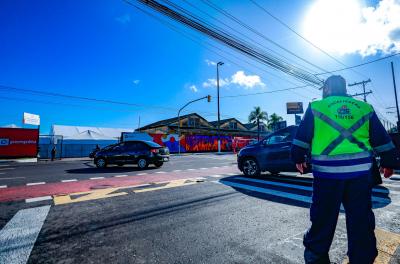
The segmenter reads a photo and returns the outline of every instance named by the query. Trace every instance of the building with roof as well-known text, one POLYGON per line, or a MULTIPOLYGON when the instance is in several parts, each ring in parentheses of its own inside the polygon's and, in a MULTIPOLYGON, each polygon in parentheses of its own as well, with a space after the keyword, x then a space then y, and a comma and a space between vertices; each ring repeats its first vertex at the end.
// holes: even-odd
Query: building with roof
MULTIPOLYGON (((218 121, 209 121, 196 113, 189 113, 191 114, 184 115, 179 118, 180 122, 179 131, 180 129, 180 134, 218 135, 218 121)), ((226 136, 242 136, 257 137, 257 125, 251 124, 244 124, 235 118, 229 118, 220 120, 220 134, 226 136)), ((136 131, 145 132, 152 134, 178 134, 178 117, 174 117, 167 119, 158 121, 139 128, 136 131)), ((261 134, 264 136, 269 133, 263 123, 261 126, 261 134)))

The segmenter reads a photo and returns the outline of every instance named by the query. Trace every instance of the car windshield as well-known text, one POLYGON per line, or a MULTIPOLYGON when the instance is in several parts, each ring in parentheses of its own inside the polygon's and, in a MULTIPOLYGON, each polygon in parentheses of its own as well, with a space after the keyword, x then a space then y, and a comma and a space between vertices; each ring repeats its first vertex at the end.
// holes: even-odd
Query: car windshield
POLYGON ((154 142, 150 141, 145 141, 145 143, 151 147, 158 148, 160 148, 163 147, 158 144, 154 142))

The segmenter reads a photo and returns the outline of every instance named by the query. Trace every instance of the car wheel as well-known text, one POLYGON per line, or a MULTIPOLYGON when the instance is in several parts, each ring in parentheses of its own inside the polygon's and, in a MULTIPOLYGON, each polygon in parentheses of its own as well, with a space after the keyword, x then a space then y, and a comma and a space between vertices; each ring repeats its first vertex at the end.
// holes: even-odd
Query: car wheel
POLYGON ((154 165, 158 168, 160 168, 163 164, 163 162, 161 161, 158 161, 154 162, 154 165))
POLYGON ((148 167, 148 163, 146 159, 145 158, 141 158, 137 161, 139 162, 137 163, 139 168, 142 169, 144 169, 148 167))
POLYGON ((107 165, 107 163, 105 159, 103 158, 98 158, 95 163, 96 167, 99 168, 105 168, 107 165))
POLYGON ((261 172, 260 169, 260 168, 256 160, 252 158, 247 158, 242 162, 243 172, 246 176, 254 177, 255 176, 259 176, 261 172))
POLYGON ((268 172, 272 175, 277 175, 281 172, 277 171, 270 171, 268 172))

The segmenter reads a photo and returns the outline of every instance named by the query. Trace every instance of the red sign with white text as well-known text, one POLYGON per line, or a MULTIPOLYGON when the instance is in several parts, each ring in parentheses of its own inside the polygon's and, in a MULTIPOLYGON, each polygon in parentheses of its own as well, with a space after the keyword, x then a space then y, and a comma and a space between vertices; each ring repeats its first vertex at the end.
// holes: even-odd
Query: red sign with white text
POLYGON ((37 151, 38 129, 33 129, 11 128, 0 128, 0 158, 34 157, 37 155, 37 151))

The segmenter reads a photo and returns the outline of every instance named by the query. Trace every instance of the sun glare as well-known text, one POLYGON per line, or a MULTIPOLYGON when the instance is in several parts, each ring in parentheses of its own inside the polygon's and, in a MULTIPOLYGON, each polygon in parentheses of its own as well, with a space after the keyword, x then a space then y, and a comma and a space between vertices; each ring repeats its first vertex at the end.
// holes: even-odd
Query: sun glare
POLYGON ((359 28, 361 17, 361 6, 359 1, 355 0, 318 0, 311 5, 304 19, 303 30, 306 37, 312 42, 324 50, 332 53, 343 54, 347 52, 349 44, 349 41, 354 41, 354 34, 359 34, 361 29, 359 28))

